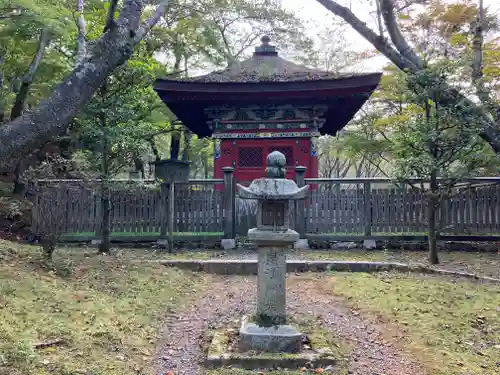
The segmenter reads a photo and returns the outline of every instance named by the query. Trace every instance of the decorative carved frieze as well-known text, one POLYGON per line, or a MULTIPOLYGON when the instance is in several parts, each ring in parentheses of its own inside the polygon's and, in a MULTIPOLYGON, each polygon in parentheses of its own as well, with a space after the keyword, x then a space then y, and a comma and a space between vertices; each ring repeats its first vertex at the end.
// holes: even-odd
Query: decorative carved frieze
POLYGON ((304 132, 269 132, 247 133, 214 133, 212 138, 219 139, 250 139, 273 138, 292 138, 315 137, 320 136, 320 132, 310 131, 306 131, 304 132))
POLYGON ((239 123, 222 123, 222 124, 215 120, 216 125, 213 131, 216 132, 221 132, 233 130, 274 130, 301 129, 308 129, 313 127, 313 123, 305 122, 276 123, 247 122, 239 123))
POLYGON ((256 122, 278 121, 280 120, 285 121, 294 120, 313 121, 314 119, 323 117, 328 109, 327 105, 295 105, 289 104, 279 105, 272 104, 268 105, 253 105, 242 107, 229 106, 225 105, 208 107, 204 111, 209 120, 214 122, 218 121, 220 126, 222 122, 241 121, 256 122))

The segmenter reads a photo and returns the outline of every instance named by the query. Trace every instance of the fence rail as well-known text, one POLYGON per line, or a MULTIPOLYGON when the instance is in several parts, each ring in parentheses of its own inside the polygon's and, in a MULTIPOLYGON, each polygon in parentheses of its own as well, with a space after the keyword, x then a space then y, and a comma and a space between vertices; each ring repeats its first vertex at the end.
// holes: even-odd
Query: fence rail
MULTIPOLYGON (((236 193, 231 169, 226 169, 224 179, 200 180, 159 185, 151 181, 140 183, 136 181, 111 181, 111 230, 115 240, 140 241, 168 240, 171 245, 176 238, 226 238, 245 237, 249 229, 256 226, 256 201, 239 199, 236 193)), ((322 179, 304 179, 298 174, 297 184, 311 184, 310 195, 303 201, 297 202, 290 214, 290 225, 305 237, 318 236, 325 239, 354 238, 374 238, 388 236, 425 236, 427 219, 426 208, 426 191, 412 189, 394 180, 382 178, 322 179)), ((100 230, 101 206, 100 181, 56 180, 40 180, 33 213, 33 231, 37 234, 52 230, 61 232, 64 238, 73 240, 97 238, 100 230)), ((449 197, 442 201, 437 213, 437 220, 443 234, 453 236, 500 236, 500 178, 467 178, 449 197)), ((418 184, 424 181, 414 180, 418 184)))

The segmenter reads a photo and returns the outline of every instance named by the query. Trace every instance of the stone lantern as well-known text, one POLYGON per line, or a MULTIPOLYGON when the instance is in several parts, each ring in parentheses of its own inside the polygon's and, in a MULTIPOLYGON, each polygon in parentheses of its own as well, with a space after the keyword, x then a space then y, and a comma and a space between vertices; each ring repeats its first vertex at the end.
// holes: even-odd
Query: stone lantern
POLYGON ((257 310, 254 321, 244 323, 240 330, 240 339, 241 351, 254 350, 272 352, 296 352, 300 350, 302 335, 294 327, 287 325, 286 312, 286 252, 299 238, 299 233, 289 228, 290 209, 294 200, 306 198, 309 186, 299 188, 293 180, 284 179, 286 160, 284 155, 276 150, 268 155, 267 160, 266 177, 254 180, 248 188, 238 184, 239 197, 243 199, 254 199, 258 200, 257 219, 257 228, 248 230, 248 238, 258 247, 258 285, 257 310))

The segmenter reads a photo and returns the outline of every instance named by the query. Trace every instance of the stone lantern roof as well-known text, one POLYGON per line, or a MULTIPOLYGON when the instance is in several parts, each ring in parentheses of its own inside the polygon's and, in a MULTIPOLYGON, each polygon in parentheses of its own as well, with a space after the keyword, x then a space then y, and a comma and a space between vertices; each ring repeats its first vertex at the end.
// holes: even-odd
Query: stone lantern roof
POLYGON ((243 199, 272 200, 295 200, 304 199, 307 195, 309 188, 308 184, 300 189, 295 182, 295 181, 287 179, 261 178, 253 181, 248 188, 242 185, 238 184, 238 189, 239 197, 243 199))

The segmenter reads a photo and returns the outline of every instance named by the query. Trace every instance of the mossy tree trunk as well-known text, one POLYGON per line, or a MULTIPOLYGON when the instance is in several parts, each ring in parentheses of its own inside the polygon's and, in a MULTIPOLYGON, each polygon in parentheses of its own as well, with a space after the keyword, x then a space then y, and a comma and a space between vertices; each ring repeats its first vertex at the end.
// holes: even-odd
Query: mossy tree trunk
MULTIPOLYGON (((109 178, 109 144, 107 128, 107 122, 105 113, 101 110, 100 117, 102 132, 102 144, 101 167, 101 240, 99 246, 99 253, 110 253, 110 237, 111 233, 110 226, 110 214, 111 208, 109 178)), ((104 98, 106 88, 104 84, 100 91, 104 98)))
POLYGON ((430 193, 427 202, 428 233, 428 244, 429 248, 428 257, 428 262, 431 264, 439 264, 438 251, 437 244, 437 240, 439 236, 439 231, 437 227, 436 213, 439 207, 439 202, 436 179, 435 174, 433 179, 431 176, 431 182, 430 193))

